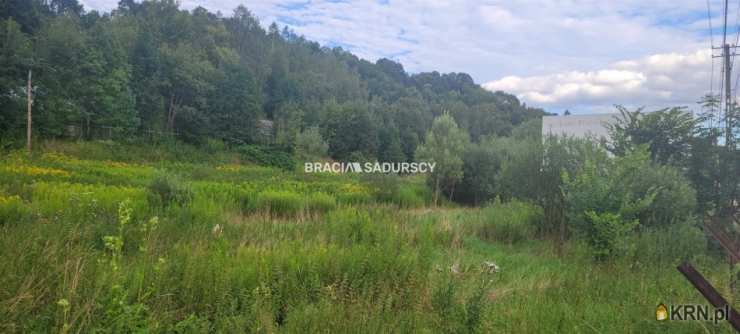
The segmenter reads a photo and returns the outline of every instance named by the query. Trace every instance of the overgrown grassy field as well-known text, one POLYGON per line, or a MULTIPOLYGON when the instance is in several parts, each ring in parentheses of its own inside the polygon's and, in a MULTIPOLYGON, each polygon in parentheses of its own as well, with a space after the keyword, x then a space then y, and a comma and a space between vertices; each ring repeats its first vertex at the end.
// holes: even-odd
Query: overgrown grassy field
POLYGON ((164 332, 169 333, 233 332, 357 333, 402 332, 649 333, 653 332, 712 333, 733 332, 729 325, 695 321, 656 322, 654 312, 657 304, 707 304, 674 267, 686 257, 728 297, 730 270, 720 253, 710 253, 700 231, 689 227, 638 235, 632 252, 619 260, 597 263, 586 247, 572 240, 562 245, 538 235, 542 209, 522 202, 493 203, 484 208, 432 207, 422 178, 307 174, 251 165, 237 154, 216 150, 198 150, 185 146, 150 147, 100 143, 48 143, 30 158, 23 152, 4 152, 0 162, 0 333, 164 332))

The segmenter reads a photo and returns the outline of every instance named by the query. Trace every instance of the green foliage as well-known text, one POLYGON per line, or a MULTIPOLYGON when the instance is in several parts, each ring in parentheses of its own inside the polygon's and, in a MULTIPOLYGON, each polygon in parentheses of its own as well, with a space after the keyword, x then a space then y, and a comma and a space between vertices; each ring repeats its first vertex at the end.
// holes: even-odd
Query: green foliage
POLYGON ((635 227, 639 224, 639 220, 626 221, 618 214, 611 213, 607 212, 600 214, 593 211, 588 211, 584 213, 591 230, 588 236, 588 242, 593 249, 594 255, 597 259, 604 259, 612 257, 623 256, 628 254, 631 240, 628 237, 635 227))
POLYGON ((356 205, 372 203, 374 200, 373 195, 363 188, 355 187, 344 187, 341 189, 339 189, 336 195, 339 203, 356 205))
MULTIPOLYGON (((447 111, 474 140, 492 135, 508 135, 516 126, 543 115, 542 110, 527 107, 513 95, 485 90, 464 73, 407 73, 401 64, 385 58, 372 63, 339 48, 325 48, 276 25, 266 30, 246 7, 235 8, 235 15, 217 15, 204 9, 184 10, 174 1, 121 1, 113 16, 86 11, 75 1, 13 0, 1 8, 0 37, 0 137, 5 142, 22 134, 24 99, 22 91, 28 70, 32 68, 35 89, 34 124, 36 138, 60 138, 166 141, 175 139, 199 145, 215 138, 233 146, 260 145, 297 146, 299 153, 346 160, 353 155, 380 161, 412 161, 418 146, 441 109, 447 111), (315 133, 319 128, 324 144, 315 133)), ((257 162, 289 168, 285 157, 272 162, 258 156, 257 162)), ((247 156, 260 155, 251 150, 247 156)))
POLYGON ((421 207, 426 203, 423 197, 419 195, 418 190, 413 187, 409 186, 402 186, 404 187, 399 187, 398 191, 393 201, 398 204, 399 207, 404 208, 416 208, 421 207))
POLYGON ((149 194, 149 201, 151 206, 156 207, 166 207, 174 203, 180 205, 185 205, 192 199, 192 192, 188 186, 183 182, 179 176, 162 171, 155 174, 148 186, 149 194))
POLYGON ((101 319, 101 325, 106 324, 98 330, 109 330, 113 332, 124 333, 146 332, 148 328, 147 315, 148 317, 148 308, 145 304, 139 303, 130 303, 128 293, 122 286, 114 285, 111 290, 105 298, 101 306, 104 311, 104 315, 101 319))
MULTIPOLYGON (((430 196, 421 177, 393 176, 376 181, 345 175, 309 175, 238 163, 233 160, 194 151, 194 156, 207 159, 165 160, 177 155, 154 145, 149 153, 137 144, 120 155, 129 162, 111 159, 107 143, 81 142, 45 146, 60 150, 29 157, 23 152, 10 152, 0 159, 1 197, 26 207, 22 224, 5 223, 0 226, 0 300, 13 302, 13 307, 0 307, 0 332, 313 332, 557 332, 578 331, 586 322, 600 332, 698 332, 704 327, 696 323, 661 323, 633 321, 654 310, 655 300, 677 300, 700 304, 703 298, 675 272, 675 264, 688 256, 711 282, 725 282, 731 271, 714 256, 709 256, 702 231, 687 220, 667 226, 642 227, 623 238, 611 238, 621 227, 614 212, 597 213, 589 223, 603 228, 605 244, 634 250, 603 265, 593 265, 593 249, 579 240, 525 242, 539 236, 543 208, 521 201, 495 202, 488 208, 438 208, 404 209, 401 198, 412 192, 427 200, 430 196), (161 208, 149 202, 147 184, 159 174, 156 170, 178 171, 180 182, 192 190, 190 202, 161 208), (284 205, 290 213, 252 214, 268 208, 266 199, 284 205), (340 198, 343 193, 365 200, 358 206, 340 198), (381 194, 376 190, 395 183, 397 190, 381 194), (323 214, 310 214, 313 199, 313 208, 323 207, 323 214), (634 307, 624 308, 624 298, 634 301, 634 307), (145 164, 146 158, 159 155, 159 160, 145 164), (491 273, 490 261, 501 267, 491 273), (23 181, 16 184, 5 182, 14 178, 23 181), (337 207, 329 209, 332 196, 337 207)), ((609 165, 609 170, 636 169, 609 165)), ((731 332, 726 324, 716 330, 731 332)), ((194 149, 187 145, 178 155, 194 149)), ((650 160, 646 153, 637 160, 650 160)))
POLYGON ((12 132, 8 132, 17 129, 23 124, 22 113, 23 102, 24 97, 16 94, 10 94, 10 92, 24 86, 24 80, 27 76, 28 67, 26 63, 31 55, 31 44, 28 36, 21 31, 21 27, 17 22, 10 18, 5 18, 0 21, 0 57, 0 91, 5 93, 0 94, 0 138, 12 136, 12 132))
POLYGON ((129 200, 135 212, 141 212, 146 210, 147 202, 147 192, 141 188, 125 186, 111 186, 95 184, 84 184, 61 182, 35 182, 30 187, 30 197, 33 201, 31 205, 34 211, 46 217, 62 222, 90 222, 115 221, 118 217, 118 207, 120 202, 129 200))
POLYGON ((668 263, 677 264, 683 261, 690 260, 699 260, 706 252, 707 239, 704 230, 697 225, 695 221, 686 221, 674 225, 669 228, 660 228, 662 227, 644 229, 631 237, 633 244, 634 260, 645 265, 649 265, 652 263, 668 263))
POLYGON ((542 209, 538 206, 527 203, 514 200, 514 201, 503 203, 497 200, 482 210, 483 222, 478 229, 477 234, 483 240, 504 242, 510 244, 534 239, 538 230, 541 226, 543 219, 542 209))
POLYGON ((370 186, 378 202, 393 203, 403 208, 413 208, 420 207, 427 203, 430 198, 429 190, 423 183, 423 179, 418 177, 404 177, 394 174, 364 174, 362 180, 370 186))
MULTIPOLYGON (((304 203, 302 197, 294 192, 284 191, 266 191, 259 194, 256 200, 257 204, 256 207, 260 210, 264 210, 268 213, 280 216, 293 216, 301 213, 304 207, 304 203)), ((311 203, 316 205, 327 204, 325 203, 311 203)))
POLYGON ((320 133, 319 128, 314 126, 315 127, 310 127, 299 133, 296 138, 296 151, 308 157, 323 157, 327 155, 328 149, 328 144, 323 139, 320 133))
POLYGON ((377 122, 371 118, 371 114, 366 104, 362 103, 355 103, 353 104, 332 105, 327 109, 326 123, 323 137, 326 138, 329 145, 329 153, 332 158, 345 161, 365 161, 377 155, 378 144, 377 131, 377 122))
POLYGON ((567 204, 562 189, 565 179, 560 175, 565 171, 577 176, 587 160, 600 161, 607 161, 606 152, 591 141, 566 137, 550 136, 543 139, 524 128, 520 128, 515 131, 516 136, 503 138, 495 137, 484 139, 478 144, 470 145, 464 157, 464 174, 461 189, 455 199, 462 202, 475 204, 489 201, 497 196, 505 200, 517 199, 535 202, 544 209, 545 217, 541 230, 552 235, 557 235, 563 240, 566 236, 566 212, 567 204))
POLYGON ((336 201, 334 197, 328 194, 320 192, 308 194, 306 200, 306 207, 308 211, 321 213, 330 211, 334 209, 337 205, 336 201))
POLYGON ((441 192, 451 197, 454 193, 455 187, 462 180, 463 174, 463 163, 462 154, 469 143, 469 138, 467 133, 459 128, 453 118, 447 112, 441 116, 435 119, 432 127, 427 134, 423 145, 418 148, 416 156, 419 160, 436 164, 434 171, 429 176, 428 181, 435 194, 435 204, 437 203, 441 192))
POLYGON ((476 291, 463 303, 458 303, 456 300, 458 292, 460 288, 456 282, 451 280, 433 290, 431 303, 436 314, 439 318, 438 329, 446 333, 474 333, 478 331, 482 320, 482 314, 486 312, 485 305, 485 285, 476 289, 476 291))
POLYGON ((291 170, 295 169, 296 163, 291 153, 280 147, 271 147, 251 145, 244 145, 239 147, 239 151, 246 160, 254 162, 263 166, 268 166, 281 168, 287 170, 291 170))
POLYGON ((0 193, 0 225, 7 224, 13 224, 22 222, 28 219, 31 212, 19 196, 4 196, 0 193))
POLYGON ((500 149, 499 140, 487 140, 480 143, 473 143, 469 145, 463 157, 463 178, 461 181, 461 186, 456 197, 456 200, 467 203, 477 204, 484 203, 494 198, 501 190, 501 186, 497 181, 501 168, 502 160, 504 157, 500 149))
POLYGON ((611 256, 618 248, 617 243, 637 225, 644 227, 659 227, 667 228, 690 220, 695 204, 694 191, 677 170, 668 166, 661 166, 651 162, 649 154, 646 149, 641 149, 616 160, 599 163, 588 161, 583 171, 570 181, 564 173, 566 198, 569 206, 568 215, 572 229, 579 235, 591 241, 591 245, 595 247, 597 257, 611 256))
POLYGON ((648 145, 652 159, 662 164, 670 164, 680 166, 684 165, 689 154, 692 137, 697 133, 701 120, 696 118, 684 107, 668 108, 646 113, 642 113, 642 108, 632 111, 621 106, 617 106, 620 115, 615 122, 607 125, 611 139, 609 149, 612 153, 621 156, 636 149, 639 145, 648 145))

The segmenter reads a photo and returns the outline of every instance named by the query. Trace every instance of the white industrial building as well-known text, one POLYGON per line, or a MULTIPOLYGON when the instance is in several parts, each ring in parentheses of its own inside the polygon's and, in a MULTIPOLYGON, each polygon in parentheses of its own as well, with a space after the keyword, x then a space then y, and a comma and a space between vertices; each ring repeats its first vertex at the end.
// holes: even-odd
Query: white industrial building
POLYGON ((543 116, 542 123, 542 132, 543 136, 552 135, 564 135, 579 138, 592 138, 599 139, 603 137, 608 139, 609 135, 605 125, 615 122, 615 118, 618 114, 611 113, 609 114, 575 115, 557 116, 543 116))

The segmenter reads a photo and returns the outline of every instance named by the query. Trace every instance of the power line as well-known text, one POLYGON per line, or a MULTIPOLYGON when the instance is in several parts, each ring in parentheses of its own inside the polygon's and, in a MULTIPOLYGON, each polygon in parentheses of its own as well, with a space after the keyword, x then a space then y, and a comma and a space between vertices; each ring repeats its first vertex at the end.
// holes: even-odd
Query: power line
MULTIPOLYGON (((720 121, 724 120, 725 146, 729 148, 733 146, 732 121, 733 109, 734 107, 732 91, 732 67, 734 63, 734 54, 730 54, 730 47, 727 43, 728 14, 729 10, 729 0, 724 0, 724 14, 723 37, 722 36, 723 43, 722 47, 723 51, 723 79, 724 91, 723 89, 725 104, 724 117, 719 117, 720 121)), ((733 48, 737 47, 737 43, 731 47, 733 47, 733 48)))
MULTIPOLYGON (((734 46, 737 46, 740 42, 740 1, 738 3, 736 14, 736 35, 735 42, 734 46)), ((734 83, 732 86, 732 90, 734 93, 733 99, 736 100, 737 95, 738 81, 740 78, 740 72, 739 72, 735 79, 734 83)), ((735 67, 736 54, 732 52, 731 57, 731 68, 735 67)))
MULTIPOLYGON (((710 36, 710 50, 714 49, 713 31, 710 0, 706 0, 708 24, 710 36)), ((711 66, 709 86, 709 96, 713 99, 714 95, 713 91, 714 85, 714 57, 711 57, 711 66)), ((712 102, 709 106, 709 114, 712 115, 715 111, 715 107, 712 102)), ((709 127, 713 127, 713 117, 710 117, 709 122, 709 127)))
POLYGON ((723 47, 726 43, 727 27, 728 5, 728 0, 725 0, 724 3, 724 15, 723 34, 722 45, 723 47))

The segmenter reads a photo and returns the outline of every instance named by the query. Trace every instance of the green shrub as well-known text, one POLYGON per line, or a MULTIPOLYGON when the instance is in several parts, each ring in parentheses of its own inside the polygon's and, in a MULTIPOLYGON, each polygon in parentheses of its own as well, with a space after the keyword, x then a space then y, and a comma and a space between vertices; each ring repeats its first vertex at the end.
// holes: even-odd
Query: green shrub
POLYGON ((204 150, 212 154, 224 151, 226 150, 226 145, 222 140, 216 139, 207 139, 204 145, 204 150))
POLYGON ((380 202, 386 202, 390 203, 395 202, 400 186, 399 185, 401 181, 399 176, 395 174, 375 173, 371 173, 367 174, 361 174, 361 182, 368 185, 372 190, 376 198, 380 202))
POLYGON ((12 196, 6 197, 0 195, 0 225, 14 223, 19 222, 27 218, 30 214, 30 210, 24 204, 20 197, 16 196, 12 196))
POLYGON ((152 207, 166 207, 173 203, 183 205, 189 202, 192 198, 192 192, 178 176, 166 173, 167 172, 156 172, 148 186, 149 194, 149 202, 152 207))
POLYGON ((394 200, 394 202, 403 208, 415 208, 423 206, 425 201, 417 192, 414 188, 403 186, 399 188, 394 200))
POLYGON ((253 191, 240 189, 236 194, 236 200, 242 212, 245 213, 253 212, 257 210, 259 195, 253 191))
POLYGON ((188 224, 200 226, 204 226, 207 223, 213 223, 213 224, 221 222, 223 215, 223 208, 222 203, 215 202, 213 199, 207 198, 196 197, 184 206, 174 206, 169 208, 169 213, 174 215, 178 224, 188 224))
POLYGON ((245 159, 264 166, 269 166, 276 167, 287 170, 293 170, 297 164, 291 152, 285 149, 278 147, 274 147, 250 145, 244 145, 239 147, 239 151, 245 159))
POLYGON ((147 193, 143 188, 133 187, 82 184, 61 182, 36 182, 31 187, 31 207, 37 212, 49 218, 62 219, 72 222, 99 222, 103 220, 116 220, 119 203, 129 199, 136 215, 146 213, 147 193))
POLYGON ((572 179, 565 182, 564 188, 569 208, 568 216, 573 229, 577 232, 590 229, 585 214, 591 210, 599 214, 607 212, 618 214, 624 219, 629 221, 637 219, 643 227, 668 226, 690 219, 696 205, 695 192, 677 169, 669 166, 662 166, 651 162, 649 153, 644 148, 610 161, 587 161, 582 171, 572 179))
POLYGON ((323 157, 327 155, 328 149, 328 145, 321 135, 318 127, 314 126, 305 129, 305 130, 297 134, 296 139, 296 147, 298 152, 306 156, 323 157))
POLYGON ((413 208, 423 206, 425 202, 424 193, 429 191, 427 187, 422 183, 413 183, 411 177, 401 177, 395 174, 367 174, 362 177, 362 182, 370 186, 378 202, 392 203, 404 208, 413 208))
POLYGON ((482 320, 482 317, 486 310, 486 288, 485 284, 480 287, 472 294, 461 303, 458 295, 462 289, 456 281, 450 280, 445 283, 441 286, 436 287, 432 292, 431 301, 432 307, 436 314, 442 321, 438 322, 439 331, 445 333, 474 333, 479 332, 482 320))
POLYGON ((692 214, 696 204, 695 193, 688 182, 676 168, 654 164, 644 147, 612 160, 598 161, 587 161, 582 171, 573 178, 565 181, 563 188, 568 205, 567 214, 571 231, 577 236, 586 240, 593 249, 595 257, 603 259, 624 251, 619 244, 626 234, 632 232, 639 225, 641 229, 662 229, 669 228, 693 219, 692 214))
POLYGON ((257 208, 268 212, 271 214, 283 216, 289 216, 299 214, 303 209, 303 200, 298 194, 287 191, 266 191, 259 194, 257 200, 257 208))
POLYGON ((460 333, 465 332, 463 325, 466 319, 465 309, 463 305, 456 301, 456 292, 458 288, 454 281, 450 280, 443 285, 438 287, 432 292, 431 301, 432 308, 440 319, 439 325, 442 332, 451 333, 460 333))
POLYGON ((542 222, 543 218, 542 209, 538 206, 531 204, 514 200, 506 203, 502 203, 497 199, 493 204, 487 207, 483 211, 483 222, 478 231, 478 235, 485 240, 491 240, 513 243, 529 239, 534 238, 537 230, 537 225, 542 222))
POLYGON ((320 192, 309 194, 306 199, 306 207, 309 211, 314 212, 325 212, 333 210, 336 206, 336 201, 334 197, 325 193, 320 192))
POLYGON ((699 256, 707 253, 707 245, 705 232, 692 221, 687 221, 675 225, 670 228, 661 227, 644 229, 640 233, 633 236, 632 239, 635 244, 635 260, 644 264, 659 263, 674 263, 699 256), (670 248, 665 246, 670 244, 670 248))
POLYGON ((592 229, 587 240, 593 251, 596 258, 600 260, 616 257, 628 254, 631 249, 631 241, 629 237, 633 229, 640 223, 636 220, 629 221, 622 218, 619 214, 608 213, 603 213, 599 214, 593 211, 587 211, 585 215, 592 229))

